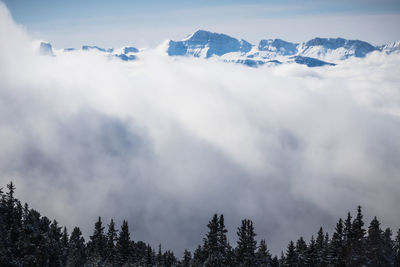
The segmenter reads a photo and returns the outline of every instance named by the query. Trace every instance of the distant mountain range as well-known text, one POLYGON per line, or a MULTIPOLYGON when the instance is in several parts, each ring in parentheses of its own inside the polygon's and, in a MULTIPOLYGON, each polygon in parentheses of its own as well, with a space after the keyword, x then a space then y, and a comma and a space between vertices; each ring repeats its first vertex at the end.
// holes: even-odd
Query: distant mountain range
MULTIPOLYGON (((251 67, 256 67, 264 65, 276 65, 290 63, 302 64, 310 67, 329 66, 333 66, 340 63, 340 61, 353 57, 362 58, 372 52, 376 51, 388 54, 395 53, 400 53, 400 41, 388 44, 378 46, 374 46, 367 42, 359 40, 349 40, 342 38, 315 38, 306 42, 300 43, 293 43, 278 39, 271 39, 261 40, 257 46, 242 39, 237 39, 225 34, 211 32, 202 30, 199 30, 180 41, 169 40, 166 44, 165 51, 169 56, 178 57, 184 56, 202 58, 206 59, 213 58, 226 62, 241 64, 251 67)), ((92 50, 104 53, 111 57, 117 57, 124 61, 136 60, 141 51, 136 48, 131 46, 118 49, 109 48, 107 49, 96 46, 90 46, 84 45, 80 50, 87 51, 92 50)), ((55 56, 51 44, 42 42, 40 45, 40 54, 55 56)), ((61 52, 69 52, 77 50, 72 48, 66 48, 61 52)))

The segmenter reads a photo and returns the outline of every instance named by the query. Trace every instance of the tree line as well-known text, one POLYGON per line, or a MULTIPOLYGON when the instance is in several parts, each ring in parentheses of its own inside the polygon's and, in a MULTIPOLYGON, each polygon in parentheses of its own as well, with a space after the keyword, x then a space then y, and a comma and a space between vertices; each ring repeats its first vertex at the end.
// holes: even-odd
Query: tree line
POLYGON ((349 212, 345 220, 339 219, 334 232, 331 237, 322 228, 307 242, 301 237, 295 242, 291 241, 279 257, 271 254, 264 239, 257 243, 255 230, 252 221, 248 219, 242 220, 241 225, 237 230, 237 243, 235 248, 229 243, 223 215, 215 214, 207 225, 208 231, 202 242, 193 253, 185 249, 182 259, 178 259, 171 250, 162 251, 161 245, 156 249, 141 241, 131 240, 128 222, 124 220, 118 231, 112 218, 105 228, 100 216, 95 223, 93 233, 86 242, 79 227, 75 227, 69 235, 67 227, 61 227, 56 220, 51 221, 37 211, 29 208, 28 204, 22 205, 20 201, 15 198, 15 185, 11 182, 6 186, 7 192, 0 189, 0 266, 9 267, 19 266, 80 267, 136 266, 155 267, 216 267, 220 266, 267 267, 336 267, 349 266, 353 267, 372 266, 389 266, 400 267, 400 228, 393 239, 391 228, 382 229, 378 220, 375 216, 365 230, 361 207, 359 206, 354 220, 349 212))

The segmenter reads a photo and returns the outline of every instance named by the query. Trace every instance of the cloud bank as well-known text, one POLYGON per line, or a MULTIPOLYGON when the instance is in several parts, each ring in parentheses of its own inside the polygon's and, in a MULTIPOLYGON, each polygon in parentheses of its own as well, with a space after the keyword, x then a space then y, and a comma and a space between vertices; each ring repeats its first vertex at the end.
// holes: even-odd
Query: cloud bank
POLYGON ((339 66, 313 69, 298 65, 253 69, 238 65, 188 58, 173 59, 156 50, 145 51, 138 61, 123 62, 94 53, 75 52, 52 57, 39 56, 27 33, 13 22, 5 6, 0 4, 0 182, 3 186, 12 179, 17 184, 17 196, 50 217, 70 227, 78 224, 88 236, 97 217, 101 215, 106 222, 113 216, 119 223, 125 218, 129 220, 133 238, 174 250, 179 253, 200 243, 206 230, 206 224, 214 212, 225 213, 231 243, 235 243, 236 228, 244 217, 254 220, 258 238, 266 238, 274 254, 285 248, 288 241, 303 235, 307 240, 323 224, 332 230, 337 218, 360 204, 365 208, 367 221, 372 214, 383 218, 384 226, 399 228, 400 176, 400 55, 373 54, 365 59, 353 59, 342 62, 339 66))

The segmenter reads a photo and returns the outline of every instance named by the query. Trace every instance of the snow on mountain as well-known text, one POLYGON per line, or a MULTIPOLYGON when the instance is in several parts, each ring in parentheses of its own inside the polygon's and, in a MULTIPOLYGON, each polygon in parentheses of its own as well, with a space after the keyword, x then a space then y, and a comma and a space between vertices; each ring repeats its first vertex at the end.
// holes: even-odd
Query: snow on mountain
POLYGON ((400 41, 396 41, 398 42, 393 42, 389 44, 383 45, 378 47, 379 50, 383 52, 388 54, 395 53, 400 53, 400 41))
MULTIPOLYGON (((138 59, 136 54, 140 52, 138 48, 131 46, 126 46, 118 49, 110 48, 104 48, 97 46, 93 46, 83 45, 81 49, 81 51, 86 51, 102 53, 111 58, 118 58, 124 61, 130 61, 138 59)), ((51 44, 42 42, 40 45, 40 50, 39 52, 44 55, 54 55, 52 49, 51 44)), ((65 48, 62 50, 56 52, 58 53, 79 51, 79 49, 73 48, 65 48)))
POLYGON ((337 64, 327 62, 314 58, 310 57, 298 56, 292 56, 294 57, 290 57, 290 59, 293 59, 295 63, 305 65, 309 67, 318 67, 327 65, 328 66, 334 66, 337 64))
POLYGON ((96 50, 102 52, 111 53, 115 50, 113 48, 109 48, 107 49, 96 46, 93 46, 83 45, 82 48, 83 51, 96 50))
MULTIPOLYGON (((400 53, 400 41, 395 42, 379 46, 374 46, 365 41, 355 40, 349 40, 342 38, 315 38, 303 43, 294 43, 278 39, 265 39, 260 41, 258 45, 254 45, 242 39, 237 39, 222 33, 216 33, 203 30, 199 30, 180 41, 168 40, 160 48, 170 56, 180 56, 195 57, 207 59, 211 58, 225 62, 240 64, 251 67, 270 66, 274 66, 282 64, 301 64, 309 67, 334 66, 341 63, 340 61, 353 57, 362 58, 374 51, 381 52, 388 54, 395 53, 400 53)), ((137 60, 140 50, 132 46, 126 46, 118 49, 95 46, 83 45, 80 51, 90 51, 102 53, 111 58, 118 58, 124 61, 128 61, 137 60)), ((40 54, 54 56, 51 44, 42 42, 39 49, 40 54)), ((75 48, 66 48, 61 52, 73 52, 78 50, 75 48)))
POLYGON ((187 55, 204 58, 209 58, 215 55, 217 56, 221 56, 228 53, 235 52, 246 53, 250 51, 252 47, 252 45, 246 41, 242 40, 238 40, 229 36, 224 34, 214 33, 202 30, 199 30, 194 33, 188 37, 181 41, 170 41, 168 45, 168 49, 167 53, 171 56, 182 56, 187 55))
POLYGON ((338 60, 342 60, 346 59, 350 57, 365 57, 369 53, 378 50, 377 48, 366 42, 358 40, 348 40, 341 38, 315 38, 302 44, 298 48, 298 55, 306 57, 311 57, 320 59, 325 60, 329 60, 333 61, 338 60))
POLYGON ((41 55, 54 56, 53 49, 52 50, 52 45, 50 43, 42 42, 41 41, 39 48, 39 52, 41 55))
POLYGON ((271 39, 267 40, 261 40, 258 46, 258 50, 260 53, 264 52, 268 52, 272 54, 273 55, 281 55, 283 56, 294 55, 298 52, 297 51, 298 44, 289 42, 279 39, 271 39))

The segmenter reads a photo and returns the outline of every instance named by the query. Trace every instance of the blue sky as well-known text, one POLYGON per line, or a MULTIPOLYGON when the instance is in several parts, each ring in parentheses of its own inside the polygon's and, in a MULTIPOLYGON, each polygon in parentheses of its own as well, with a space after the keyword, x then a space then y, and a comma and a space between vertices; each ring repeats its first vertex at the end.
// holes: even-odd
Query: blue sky
POLYGON ((339 37, 361 39, 377 44, 400 40, 400 32, 397 27, 400 23, 400 0, 338 0, 334 1, 312 0, 295 1, 291 0, 271 0, 267 1, 257 0, 181 0, 169 1, 159 0, 137 1, 122 0, 118 1, 94 0, 79 1, 75 0, 66 1, 42 0, 4 0, 16 22, 25 26, 33 37, 50 41, 57 47, 77 47, 83 44, 96 44, 104 46, 118 46, 122 45, 153 46, 168 38, 179 39, 200 28, 213 31, 222 32, 256 43, 261 39, 278 37, 290 41, 303 41, 315 37, 339 37))

